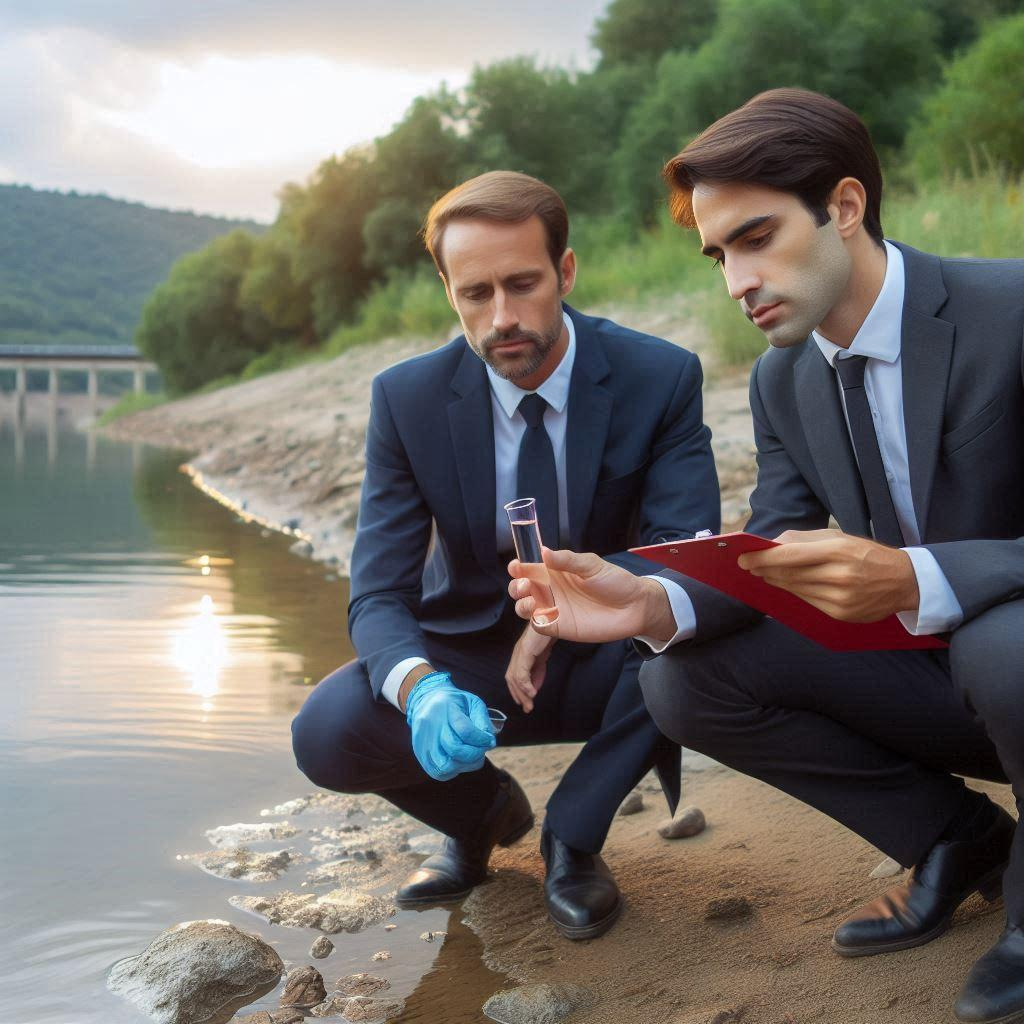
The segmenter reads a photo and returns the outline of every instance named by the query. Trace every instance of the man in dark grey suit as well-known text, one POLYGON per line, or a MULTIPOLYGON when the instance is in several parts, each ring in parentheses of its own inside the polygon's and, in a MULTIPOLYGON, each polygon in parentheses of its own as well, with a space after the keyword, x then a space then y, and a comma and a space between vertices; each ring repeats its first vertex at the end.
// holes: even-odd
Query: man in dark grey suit
MULTIPOLYGON (((842 620, 868 623, 896 613, 910 633, 946 635, 950 649, 832 654, 753 610, 687 578, 666 572, 691 599, 686 622, 669 608, 665 589, 623 573, 592 555, 553 553, 546 558, 563 617, 550 634, 594 642, 628 634, 672 642, 671 650, 646 664, 640 678, 648 709, 665 734, 798 797, 838 820, 913 870, 909 879, 838 926, 832 945, 844 957, 877 954, 923 944, 945 932, 958 905, 976 891, 991 900, 1005 892, 1006 929, 970 972, 955 1006, 960 1021, 1024 1022, 1024 837, 1011 816, 965 785, 959 775, 1011 782, 1019 811, 1024 793, 1024 397, 1024 260, 943 259, 884 241, 880 222, 881 172, 866 128, 850 110, 823 96, 797 90, 773 90, 714 123, 665 167, 676 221, 699 230, 704 253, 720 264, 731 295, 772 344, 753 369, 749 388, 759 466, 748 531, 783 542, 769 551, 741 556, 741 566, 842 620), (825 529, 832 515, 842 532, 825 529)), ((509 586, 521 616, 533 613, 530 583, 519 578, 509 586)))

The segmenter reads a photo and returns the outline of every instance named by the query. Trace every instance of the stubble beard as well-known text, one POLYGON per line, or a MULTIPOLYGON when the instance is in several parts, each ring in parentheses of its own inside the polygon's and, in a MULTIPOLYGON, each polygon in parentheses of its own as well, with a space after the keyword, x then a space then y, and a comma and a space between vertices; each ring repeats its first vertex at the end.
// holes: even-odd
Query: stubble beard
POLYGON ((483 361, 501 377, 513 383, 528 377, 535 373, 541 366, 558 341, 564 326, 560 309, 556 320, 541 333, 520 328, 510 332, 491 331, 481 339, 476 348, 483 361), (508 360, 493 352, 494 345, 514 340, 524 340, 531 343, 530 348, 508 360))
POLYGON ((832 221, 816 231, 814 241, 799 272, 794 289, 789 296, 776 296, 759 292, 756 302, 748 303, 755 308, 759 305, 785 301, 788 307, 787 316, 776 325, 762 329, 771 347, 786 348, 803 343, 825 319, 837 303, 849 284, 852 267, 851 257, 832 221))

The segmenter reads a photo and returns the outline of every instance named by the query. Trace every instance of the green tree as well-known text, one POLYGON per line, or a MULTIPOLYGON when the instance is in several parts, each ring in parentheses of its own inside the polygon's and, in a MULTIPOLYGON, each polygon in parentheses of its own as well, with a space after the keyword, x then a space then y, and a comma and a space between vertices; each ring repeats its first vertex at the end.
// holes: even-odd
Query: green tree
POLYGON ((639 62, 654 63, 665 52, 696 49, 709 38, 714 28, 718 5, 716 0, 612 0, 605 13, 596 23, 591 42, 601 55, 601 68, 639 62))
POLYGON ((269 348, 270 338, 247 335, 238 304, 238 294, 242 280, 249 267, 256 240, 248 233, 237 230, 178 260, 165 282, 157 287, 145 304, 135 338, 137 347, 160 367, 169 390, 175 394, 192 390, 214 379, 238 372, 254 357, 269 348))
POLYGON ((1024 173, 1024 14, 989 24, 975 45, 958 58, 947 68, 942 86, 926 100, 920 116, 908 138, 908 151, 917 172, 926 178, 991 165, 1015 174, 1024 173))
POLYGON ((257 242, 239 288, 238 305, 248 335, 264 333, 269 335, 273 342, 296 339, 309 346, 314 340, 310 288, 296 280, 293 268, 294 245, 285 228, 280 225, 257 242))

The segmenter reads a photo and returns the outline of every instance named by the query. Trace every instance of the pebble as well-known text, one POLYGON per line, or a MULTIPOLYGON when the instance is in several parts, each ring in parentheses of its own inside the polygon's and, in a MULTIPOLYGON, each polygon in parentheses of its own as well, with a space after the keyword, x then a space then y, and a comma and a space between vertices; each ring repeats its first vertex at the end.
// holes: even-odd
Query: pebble
POLYGON ((423 941, 432 943, 436 940, 443 941, 447 935, 447 931, 426 931, 418 937, 423 941))
POLYGON ((883 861, 878 864, 870 873, 869 877, 873 879, 889 878, 901 874, 904 870, 903 866, 890 857, 886 857, 883 861))
POLYGON ((386 950, 381 950, 374 953, 371 957, 371 961, 376 962, 388 960, 392 958, 392 954, 386 950))
POLYGON ((523 986, 498 992, 487 1000, 483 1007, 484 1014, 493 1020, 508 1024, 559 1024, 575 1011, 592 1007, 597 1000, 591 991, 581 986, 568 984, 537 984, 523 986))
POLYGON ((326 996, 326 989, 321 974, 313 966, 301 966, 291 971, 287 976, 285 988, 280 998, 279 1002, 282 1007, 300 1007, 309 1008, 323 1001, 326 996))
POLYGON ((664 839, 676 839, 692 837, 704 831, 706 827, 706 820, 702 811, 694 806, 688 806, 681 810, 675 818, 665 822, 657 830, 664 839))
POLYGON ((336 987, 346 998, 358 996, 370 996, 377 992, 385 990, 390 987, 390 983, 387 979, 363 972, 344 977, 337 982, 336 987))
POLYGON ((311 945, 310 954, 313 958, 319 959, 323 959, 329 956, 334 949, 334 945, 328 937, 322 935, 311 945))
POLYGON ((644 809, 644 802, 642 793, 638 790, 634 790, 626 797, 620 806, 618 812, 619 816, 626 816, 638 813, 644 809))
POLYGON ((395 930, 398 926, 394 924, 388 924, 384 926, 384 930, 388 932, 395 930))
POLYGON ((753 908, 748 898, 743 896, 726 896, 712 899, 707 903, 705 911, 705 920, 740 920, 749 917, 753 912, 753 908))

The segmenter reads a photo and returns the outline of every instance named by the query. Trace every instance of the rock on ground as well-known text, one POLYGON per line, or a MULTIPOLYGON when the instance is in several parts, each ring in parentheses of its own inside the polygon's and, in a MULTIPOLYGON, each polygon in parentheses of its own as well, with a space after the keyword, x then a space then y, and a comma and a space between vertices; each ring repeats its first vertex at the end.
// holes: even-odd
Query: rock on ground
POLYGON ((225 1024, 237 1010, 274 988, 285 967, 277 953, 258 936, 246 933, 226 921, 208 920, 182 923, 163 932, 140 955, 120 961, 109 972, 107 986, 160 1024, 225 1024))
POLYGON ((236 823, 231 825, 220 826, 206 831, 205 836, 214 847, 221 848, 233 848, 255 842, 293 838, 299 830, 285 823, 258 823, 254 824, 236 823))
POLYGON ((336 983, 336 987, 345 997, 370 996, 377 992, 385 990, 390 987, 390 982, 386 979, 363 972, 344 977, 336 983))
POLYGON ((384 1021, 400 1014, 404 1008, 404 1001, 392 999, 376 999, 364 997, 352 997, 342 1011, 342 1018, 354 1024, 369 1024, 384 1021))
POLYGON ((329 956, 334 949, 334 944, 325 936, 321 935, 313 944, 310 950, 310 955, 314 958, 319 959, 323 959, 329 956))
POLYGON ((338 889, 320 896, 310 893, 282 892, 273 897, 257 896, 232 896, 229 901, 233 906, 258 914, 272 923, 294 927, 315 928, 327 934, 335 934, 341 932, 355 933, 382 922, 395 913, 393 900, 365 893, 338 889))
POLYGON ((659 826, 658 831, 663 838, 670 839, 688 838, 699 834, 706 829, 706 821, 703 812, 695 806, 688 806, 681 810, 674 819, 668 821, 659 826))
POLYGON ((642 793, 638 790, 634 790, 624 799, 619 808, 618 813, 621 816, 626 816, 638 813, 644 809, 644 802, 642 793))
POLYGON ((198 865, 208 872, 220 878, 260 882, 276 881, 287 870, 293 859, 293 854, 287 850, 272 851, 264 853, 254 852, 244 845, 235 848, 197 854, 185 855, 183 859, 198 865))
POLYGON ((903 866, 892 858, 886 857, 883 861, 876 866, 870 873, 869 877, 874 879, 887 878, 901 874, 904 870, 903 866))
POLYGON ((327 995, 322 976, 314 967, 308 965, 295 968, 288 974, 284 991, 281 996, 279 1002, 282 1007, 297 1007, 310 1008, 323 1001, 327 995))
POLYGON ((575 1011, 591 1007, 597 1000, 590 990, 578 985, 551 984, 536 984, 498 992, 484 1003, 483 1011, 488 1017, 503 1024, 559 1024, 575 1011))
POLYGON ((301 1010, 288 1008, 272 1011, 262 1011, 242 1017, 233 1018, 230 1024, 300 1024, 305 1018, 301 1010))
POLYGON ((333 1016, 339 1016, 348 1004, 350 997, 346 995, 337 993, 332 993, 322 1002, 309 1011, 311 1016, 318 1018, 333 1016))

